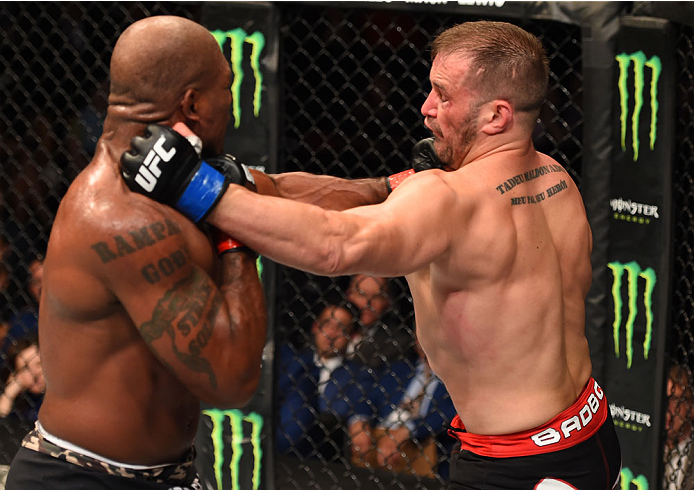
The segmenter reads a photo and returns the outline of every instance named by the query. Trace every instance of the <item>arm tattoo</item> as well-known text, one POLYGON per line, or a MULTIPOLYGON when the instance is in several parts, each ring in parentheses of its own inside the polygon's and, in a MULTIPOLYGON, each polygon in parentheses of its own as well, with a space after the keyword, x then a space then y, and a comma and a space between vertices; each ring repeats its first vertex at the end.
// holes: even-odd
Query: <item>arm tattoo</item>
POLYGON ((220 294, 216 292, 212 282, 200 269, 194 268, 193 276, 178 282, 159 301, 152 315, 152 319, 139 327, 140 334, 150 346, 165 334, 170 337, 173 350, 177 358, 192 371, 207 374, 212 388, 217 389, 217 380, 209 360, 201 356, 201 352, 212 338, 215 319, 221 307, 223 300, 220 294), (187 344, 187 349, 179 350, 179 344, 187 344))
POLYGON ((105 264, 153 245, 160 241, 164 240, 170 236, 180 234, 180 229, 176 223, 167 219, 167 220, 155 222, 141 228, 128 231, 127 235, 114 235, 106 240, 95 243, 90 246, 98 255, 102 263, 105 264))

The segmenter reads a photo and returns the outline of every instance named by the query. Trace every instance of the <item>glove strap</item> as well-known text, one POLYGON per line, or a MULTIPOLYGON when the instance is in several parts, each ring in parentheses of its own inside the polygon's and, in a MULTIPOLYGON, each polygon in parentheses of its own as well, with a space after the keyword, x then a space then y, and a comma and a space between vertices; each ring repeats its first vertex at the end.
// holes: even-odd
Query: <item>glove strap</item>
POLYGON ((247 248, 244 244, 228 236, 217 242, 216 246, 218 254, 221 255, 226 252, 233 252, 238 251, 242 248, 247 248))
POLYGON ((258 256, 254 251, 237 240, 231 237, 227 234, 217 229, 213 230, 216 249, 220 256, 225 253, 236 252, 245 252, 251 254, 249 255, 258 256))
POLYGON ((214 205, 218 199, 223 193, 226 187, 226 179, 224 175, 213 168, 205 162, 203 160, 200 166, 176 204, 175 207, 193 221, 197 222, 204 218, 214 205))
POLYGON ((407 178, 415 173, 414 169, 410 169, 388 176, 388 183, 389 191, 391 192, 407 178))

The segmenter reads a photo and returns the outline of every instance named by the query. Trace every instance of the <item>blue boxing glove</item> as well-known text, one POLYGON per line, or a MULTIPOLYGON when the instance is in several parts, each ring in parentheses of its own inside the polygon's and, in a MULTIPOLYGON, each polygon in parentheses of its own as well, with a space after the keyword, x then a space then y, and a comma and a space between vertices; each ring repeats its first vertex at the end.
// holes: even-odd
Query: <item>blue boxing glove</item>
POLYGON ((255 184, 247 167, 239 162, 231 155, 222 155, 203 161, 199 154, 201 147, 197 148, 190 142, 200 141, 185 126, 180 123, 173 127, 183 127, 189 134, 189 140, 178 132, 166 126, 155 124, 148 125, 143 136, 137 136, 132 139, 130 149, 121 155, 121 173, 128 187, 133 191, 175 208, 195 222, 203 220, 215 206, 226 190, 229 182, 255 189, 255 184))

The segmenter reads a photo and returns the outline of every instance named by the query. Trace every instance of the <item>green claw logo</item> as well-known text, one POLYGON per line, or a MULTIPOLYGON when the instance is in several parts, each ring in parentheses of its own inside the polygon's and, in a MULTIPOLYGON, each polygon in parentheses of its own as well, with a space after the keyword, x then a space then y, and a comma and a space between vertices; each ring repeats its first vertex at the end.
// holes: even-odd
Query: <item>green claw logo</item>
POLYGON ((635 476, 633 472, 628 468, 621 468, 621 477, 620 490, 628 490, 632 489, 633 484, 637 490, 649 490, 649 485, 648 481, 644 475, 635 476))
POLYGON ((644 72, 646 67, 651 70, 651 79, 649 92, 651 116, 650 120, 649 143, 650 149, 653 151, 657 137, 656 133, 658 110, 658 82, 663 69, 660 58, 655 55, 647 59, 642 50, 631 54, 621 53, 615 57, 619 66, 619 74, 618 83, 620 106, 620 135, 622 151, 626 151, 626 143, 629 91, 627 84, 629 67, 633 64, 634 105, 631 122, 633 161, 638 161, 640 144, 639 137, 639 127, 640 115, 644 102, 645 77, 644 72))
POLYGON ((613 262, 607 263, 613 274, 612 296, 614 303, 613 337, 616 357, 620 357, 620 334, 622 323, 622 310, 623 304, 621 292, 622 286, 622 278, 626 270, 627 274, 628 314, 625 324, 627 368, 631 367, 633 359, 633 345, 634 325, 638 312, 638 296, 639 278, 644 279, 643 304, 645 308, 646 324, 646 332, 643 347, 644 359, 648 359, 648 355, 651 347, 653 320, 652 297, 657 278, 653 269, 649 267, 643 270, 637 262, 633 261, 628 263, 613 262))
POLYGON ((261 434, 263 426, 263 420, 262 416, 254 412, 247 414, 235 409, 225 410, 211 409, 202 411, 203 414, 208 416, 212 422, 211 438, 213 443, 214 455, 214 469, 217 486, 220 490, 224 488, 222 484, 224 468, 224 422, 228 419, 231 432, 231 460, 228 467, 229 468, 232 490, 239 490, 239 464, 243 451, 244 434, 243 421, 250 422, 252 427, 250 437, 253 453, 252 489, 257 490, 260 486, 260 480, 262 460, 261 434))
POLYGON ((250 65, 252 69, 255 81, 253 100, 254 116, 258 117, 261 108, 263 75, 260 69, 260 57, 265 45, 265 37, 261 32, 257 31, 249 35, 245 30, 239 28, 228 31, 216 30, 210 31, 222 49, 227 40, 230 40, 230 57, 233 79, 231 88, 232 96, 232 111, 234 119, 234 127, 239 128, 241 121, 240 89, 244 76, 243 64, 244 42, 252 46, 250 58, 250 65))

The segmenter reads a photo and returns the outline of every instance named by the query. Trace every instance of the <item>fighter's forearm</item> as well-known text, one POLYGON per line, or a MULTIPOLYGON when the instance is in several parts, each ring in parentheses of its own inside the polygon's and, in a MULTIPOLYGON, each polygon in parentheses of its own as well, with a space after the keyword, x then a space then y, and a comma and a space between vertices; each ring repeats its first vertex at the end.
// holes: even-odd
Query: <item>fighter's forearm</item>
POLYGON ((254 257, 243 251, 223 253, 221 257, 222 268, 219 288, 226 301, 230 317, 230 328, 233 341, 228 348, 234 351, 228 357, 230 365, 226 366, 238 379, 238 387, 239 397, 249 399, 254 393, 260 378, 260 361, 265 343, 267 324, 265 303, 263 290, 258 278, 254 257))
POLYGON ((207 222, 237 239, 262 255, 274 261, 316 274, 327 275, 342 275, 351 272, 345 269, 344 250, 351 229, 347 223, 337 227, 333 220, 339 212, 300 202, 252 192, 238 185, 230 185, 219 202, 206 218, 207 222))
POLYGON ((375 204, 382 202, 387 198, 389 190, 387 177, 360 179, 351 180, 325 175, 316 175, 304 172, 293 172, 271 175, 267 175, 252 170, 257 189, 260 194, 280 197, 319 206, 325 209, 336 210, 342 210, 364 205, 375 204))

